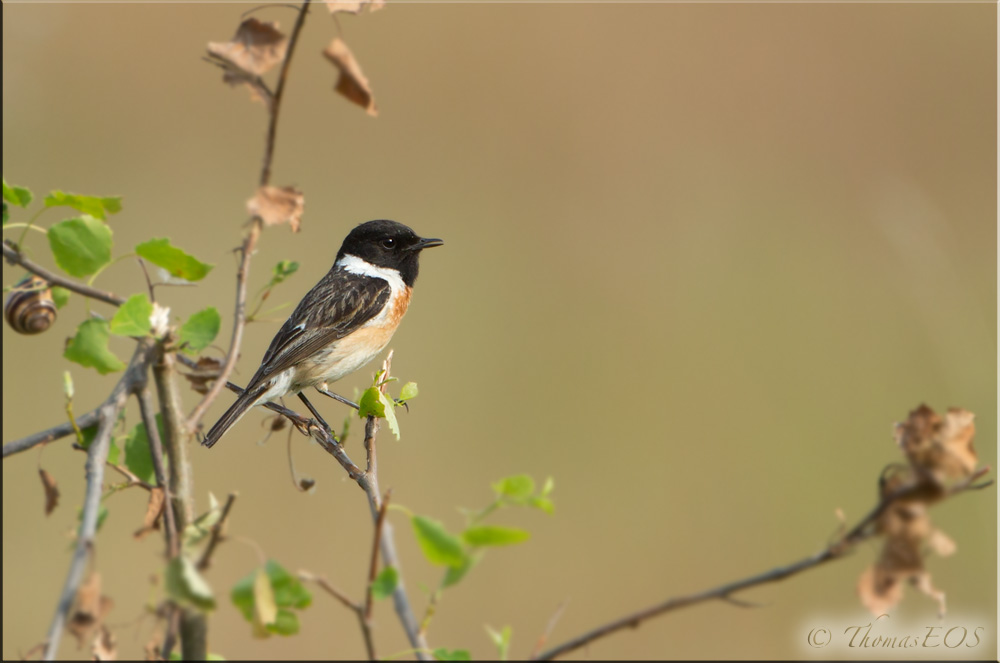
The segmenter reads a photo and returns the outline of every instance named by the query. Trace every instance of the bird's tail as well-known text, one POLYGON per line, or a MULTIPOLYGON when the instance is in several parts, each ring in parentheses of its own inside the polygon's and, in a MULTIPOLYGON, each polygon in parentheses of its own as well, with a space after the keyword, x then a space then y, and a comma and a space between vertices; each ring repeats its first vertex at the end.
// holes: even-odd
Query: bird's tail
POLYGON ((210 429, 201 443, 205 446, 210 448, 222 437, 229 428, 240 420, 250 408, 257 404, 261 393, 261 389, 248 389, 241 394, 234 403, 210 429))

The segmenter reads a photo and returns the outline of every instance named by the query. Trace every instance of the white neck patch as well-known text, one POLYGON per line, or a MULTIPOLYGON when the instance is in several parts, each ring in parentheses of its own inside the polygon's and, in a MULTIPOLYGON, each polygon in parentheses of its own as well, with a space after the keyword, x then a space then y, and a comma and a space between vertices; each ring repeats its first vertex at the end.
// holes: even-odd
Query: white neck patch
POLYGON ((406 286, 398 270, 390 268, 377 266, 370 263, 359 257, 348 254, 337 261, 335 266, 351 273, 361 275, 383 279, 389 283, 394 294, 405 290, 406 286))

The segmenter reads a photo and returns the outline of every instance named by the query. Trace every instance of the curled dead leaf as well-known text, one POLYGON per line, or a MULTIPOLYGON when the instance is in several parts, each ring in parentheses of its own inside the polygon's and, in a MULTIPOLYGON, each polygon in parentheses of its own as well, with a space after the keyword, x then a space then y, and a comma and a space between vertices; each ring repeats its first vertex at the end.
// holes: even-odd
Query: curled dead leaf
POLYGON ((370 116, 377 116, 378 112, 375 103, 373 94, 368 80, 362 72, 360 66, 347 46, 341 39, 335 38, 322 53, 339 69, 340 75, 334 89, 353 102, 363 107, 370 116))
POLYGON ((978 460, 973 444, 975 430, 973 413, 960 408, 950 408, 943 418, 923 403, 909 414, 907 421, 897 424, 895 432, 896 441, 913 467, 927 474, 939 484, 948 479, 967 477, 975 470, 978 460))
POLYGON ((294 187, 284 187, 264 186, 259 188, 253 197, 247 201, 247 210, 250 215, 260 217, 267 226, 288 223, 293 232, 298 232, 301 224, 301 219, 304 209, 304 197, 302 192, 294 187))
POLYGON ((51 514, 58 504, 60 494, 57 483, 53 476, 44 469, 39 468, 39 474, 42 482, 45 495, 45 515, 47 516, 51 514))
POLYGON ((164 510, 165 498, 165 492, 163 488, 159 487, 154 487, 151 491, 142 527, 137 530, 134 534, 135 539, 141 539, 150 532, 159 529, 159 523, 164 510))
POLYGON ((67 630, 77 639, 78 649, 88 638, 89 633, 100 625, 113 606, 113 601, 108 597, 101 594, 101 574, 94 570, 78 588, 71 613, 67 622, 67 630))
POLYGON ((325 0, 326 5, 331 14, 340 12, 353 14, 355 15, 360 14, 365 7, 369 7, 371 12, 382 10, 385 6, 385 0, 325 0))
POLYGON ((273 95, 259 77, 284 59, 287 49, 287 39, 278 29, 277 23, 262 22, 252 17, 242 22, 232 40, 224 43, 212 42, 208 44, 208 60, 224 70, 223 82, 233 85, 246 84, 253 98, 269 106, 273 95))
POLYGON ((210 388, 211 383, 221 374, 224 363, 222 360, 204 356, 197 359, 196 368, 190 372, 182 373, 189 382, 193 390, 201 394, 207 394, 210 388))
POLYGON ((92 652, 95 661, 111 661, 117 659, 116 638, 105 625, 101 625, 94 638, 92 645, 92 652))

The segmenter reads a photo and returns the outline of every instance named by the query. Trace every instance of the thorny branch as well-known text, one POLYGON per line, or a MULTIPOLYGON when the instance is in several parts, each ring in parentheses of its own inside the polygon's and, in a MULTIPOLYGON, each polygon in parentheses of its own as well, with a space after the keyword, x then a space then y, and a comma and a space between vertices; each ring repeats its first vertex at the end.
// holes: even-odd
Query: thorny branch
MULTIPOLYGON (((706 601, 716 599, 731 601, 733 593, 755 586, 778 581, 833 560, 842 558, 858 544, 876 534, 875 524, 883 513, 896 503, 919 495, 926 487, 920 484, 909 484, 883 497, 875 507, 847 533, 818 553, 788 565, 775 568, 760 574, 697 593, 669 599, 661 603, 607 623, 537 655, 533 656, 531 660, 553 660, 611 634, 626 628, 638 628, 644 621, 668 612, 706 601)), ((979 470, 947 490, 944 497, 951 497, 967 491, 979 489, 991 485, 992 481, 978 484, 974 483, 991 470, 987 467, 979 470)))

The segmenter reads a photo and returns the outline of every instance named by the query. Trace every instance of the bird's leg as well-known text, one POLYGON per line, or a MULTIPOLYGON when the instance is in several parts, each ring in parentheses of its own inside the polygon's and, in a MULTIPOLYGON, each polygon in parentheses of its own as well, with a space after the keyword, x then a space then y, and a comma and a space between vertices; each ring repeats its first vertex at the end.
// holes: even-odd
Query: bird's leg
POLYGON ((338 401, 356 410, 360 409, 357 403, 321 387, 317 386, 316 389, 319 393, 338 401))
POLYGON ((303 393, 299 392, 298 396, 319 423, 330 436, 336 439, 332 429, 310 402, 303 393))

